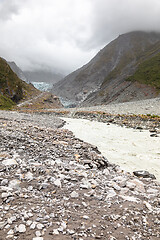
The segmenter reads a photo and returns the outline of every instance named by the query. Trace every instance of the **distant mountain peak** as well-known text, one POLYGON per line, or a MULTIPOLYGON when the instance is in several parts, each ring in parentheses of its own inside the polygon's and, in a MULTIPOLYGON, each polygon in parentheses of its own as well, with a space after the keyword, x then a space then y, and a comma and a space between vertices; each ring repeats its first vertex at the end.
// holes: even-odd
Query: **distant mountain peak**
POLYGON ((135 31, 121 35, 99 51, 97 55, 86 65, 70 74, 62 80, 54 85, 52 91, 57 95, 66 100, 76 104, 90 105, 101 104, 106 104, 110 102, 118 102, 129 101, 139 99, 143 99, 151 97, 155 97, 158 93, 154 87, 146 82, 140 83, 132 81, 127 80, 129 76, 131 76, 137 71, 138 65, 157 54, 160 53, 160 33, 152 32, 135 31))

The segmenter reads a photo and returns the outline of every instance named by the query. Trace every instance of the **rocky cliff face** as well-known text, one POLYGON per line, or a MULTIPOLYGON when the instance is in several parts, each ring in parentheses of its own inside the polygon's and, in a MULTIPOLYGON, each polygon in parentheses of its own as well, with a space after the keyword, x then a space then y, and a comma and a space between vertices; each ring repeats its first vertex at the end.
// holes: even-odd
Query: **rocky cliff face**
MULTIPOLYGON (((138 99, 142 99, 154 97, 159 94, 157 85, 152 84, 152 78, 151 76, 150 81, 145 81, 146 74, 142 74, 143 81, 139 81, 139 77, 130 79, 136 72, 141 64, 151 60, 154 57, 160 53, 160 33, 131 32, 120 36, 105 47, 87 64, 81 68, 67 76, 61 81, 54 85, 52 91, 56 94, 64 99, 69 100, 77 104, 86 105, 106 104, 110 102, 123 102, 138 99)), ((158 72, 155 73, 157 76, 158 72)), ((152 73, 149 74, 152 76, 152 73)))
POLYGON ((28 83, 29 83, 29 82, 24 73, 16 64, 15 62, 8 62, 9 65, 14 73, 16 73, 19 78, 24 81, 28 83))

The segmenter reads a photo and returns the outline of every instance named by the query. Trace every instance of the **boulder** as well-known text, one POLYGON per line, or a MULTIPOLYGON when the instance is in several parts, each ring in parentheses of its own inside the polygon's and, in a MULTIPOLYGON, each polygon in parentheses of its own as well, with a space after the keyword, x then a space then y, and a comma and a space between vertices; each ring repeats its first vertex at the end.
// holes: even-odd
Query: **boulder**
POLYGON ((152 174, 147 171, 141 170, 137 171, 134 171, 133 174, 138 177, 146 178, 150 178, 155 179, 157 178, 152 174))

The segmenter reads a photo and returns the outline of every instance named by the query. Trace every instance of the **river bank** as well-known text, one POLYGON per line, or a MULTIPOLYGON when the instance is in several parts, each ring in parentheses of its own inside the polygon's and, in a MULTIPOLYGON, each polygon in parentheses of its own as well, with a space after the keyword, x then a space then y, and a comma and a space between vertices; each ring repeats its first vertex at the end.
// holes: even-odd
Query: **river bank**
POLYGON ((79 108, 71 108, 49 109, 43 109, 35 111, 29 110, 20 110, 23 112, 30 113, 47 114, 52 116, 65 117, 78 118, 82 119, 95 120, 101 122, 119 124, 117 125, 129 127, 136 129, 136 128, 141 129, 147 129, 154 133, 160 133, 160 98, 155 98, 151 99, 139 101, 105 105, 79 108))
MULTIPOLYGON (((159 134, 151 133, 149 131, 140 129, 134 129, 130 128, 122 127, 118 125, 105 123, 83 119, 61 118, 67 122, 63 128, 68 129, 73 132, 76 137, 84 141, 97 146, 100 152, 112 163, 119 165, 124 171, 131 172, 141 170, 145 170, 155 175, 160 182, 160 141, 159 134)), ((143 125, 143 129, 146 127, 143 125)))
POLYGON ((42 116, 38 115, 21 115, 20 113, 4 112, 0 111, 0 135, 1 139, 0 152, 0 207, 1 211, 0 220, 0 239, 6 239, 43 240, 60 239, 93 240, 91 239, 128 240, 142 240, 151 239, 158 240, 160 237, 159 225, 160 227, 160 198, 159 194, 160 190, 160 184, 157 180, 149 178, 144 179, 136 177, 132 174, 123 172, 119 167, 111 163, 100 153, 96 147, 77 138, 73 135, 71 131, 58 128, 63 121, 47 115, 42 116))

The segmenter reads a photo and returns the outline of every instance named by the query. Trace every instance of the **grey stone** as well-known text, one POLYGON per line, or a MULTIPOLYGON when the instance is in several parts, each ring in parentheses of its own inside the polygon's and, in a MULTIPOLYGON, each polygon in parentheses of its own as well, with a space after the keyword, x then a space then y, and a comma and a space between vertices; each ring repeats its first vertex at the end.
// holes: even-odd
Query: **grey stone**
POLYGON ((61 181, 62 180, 58 179, 54 181, 54 185, 61 188, 61 181))
POLYGON ((23 233, 26 232, 26 226, 24 224, 20 224, 17 229, 17 230, 19 233, 23 233))
POLYGON ((21 182, 19 180, 15 179, 13 181, 12 179, 9 183, 9 187, 13 189, 19 189, 20 187, 21 182))
POLYGON ((1 181, 1 185, 4 186, 8 185, 8 179, 4 179, 1 181))
POLYGON ((133 174, 138 177, 149 178, 156 179, 156 177, 152 174, 147 171, 141 170, 137 171, 134 171, 133 174))
POLYGON ((38 228, 36 229, 42 230, 44 227, 44 225, 40 223, 38 223, 36 227, 38 228))
POLYGON ((42 237, 35 237, 31 240, 44 240, 44 238, 42 237))
POLYGON ((74 190, 71 194, 71 198, 78 198, 79 196, 80 195, 76 192, 74 190))
POLYGON ((2 199, 3 198, 7 198, 13 195, 11 194, 13 193, 7 192, 5 192, 1 194, 2 199))
POLYGON ((36 237, 41 237, 42 235, 40 231, 36 231, 35 233, 36 237))

